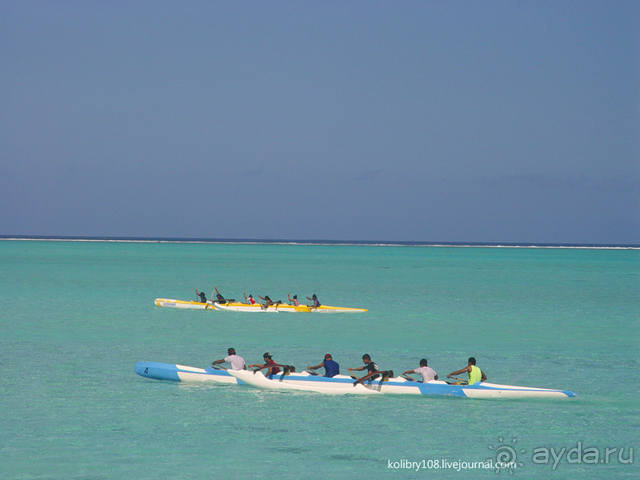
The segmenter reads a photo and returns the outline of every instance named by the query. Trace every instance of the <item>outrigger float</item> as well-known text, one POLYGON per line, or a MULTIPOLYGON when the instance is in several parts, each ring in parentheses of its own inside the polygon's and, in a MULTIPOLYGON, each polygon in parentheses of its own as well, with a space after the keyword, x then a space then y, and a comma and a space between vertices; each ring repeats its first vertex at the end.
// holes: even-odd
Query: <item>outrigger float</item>
POLYGON ((361 308, 341 307, 322 305, 318 307, 313 307, 305 305, 296 306, 282 303, 271 305, 267 307, 259 303, 253 304, 238 302, 227 302, 223 303, 215 302, 208 302, 204 303, 200 302, 160 298, 156 298, 154 302, 156 306, 163 307, 189 309, 214 310, 248 312, 256 313, 261 312, 276 313, 280 312, 299 313, 356 313, 367 312, 367 309, 361 308))
POLYGON ((259 371, 243 370, 220 370, 208 367, 204 369, 182 365, 140 361, 135 364, 135 372, 143 377, 161 380, 169 380, 179 382, 225 384, 244 384, 263 389, 313 392, 338 395, 351 394, 359 395, 374 394, 401 394, 489 399, 504 398, 568 398, 577 396, 572 391, 496 384, 485 382, 480 382, 473 385, 461 385, 449 384, 443 381, 433 381, 426 383, 411 381, 401 377, 394 377, 384 381, 375 380, 354 384, 354 377, 339 375, 329 378, 305 372, 273 375, 269 378, 259 371))

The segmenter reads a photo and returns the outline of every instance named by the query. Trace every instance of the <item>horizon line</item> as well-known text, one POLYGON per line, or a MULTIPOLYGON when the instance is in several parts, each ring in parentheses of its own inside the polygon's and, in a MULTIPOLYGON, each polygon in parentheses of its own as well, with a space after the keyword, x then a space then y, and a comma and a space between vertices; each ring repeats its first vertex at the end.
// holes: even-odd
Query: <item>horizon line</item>
POLYGON ((620 249, 640 249, 640 244, 615 243, 607 244, 603 243, 537 242, 488 242, 430 241, 374 240, 347 240, 325 239, 278 239, 232 238, 182 237, 113 236, 54 235, 0 235, 0 240, 43 241, 64 241, 107 242, 140 243, 197 243, 220 244, 266 244, 322 246, 398 246, 451 247, 484 247, 525 248, 565 248, 620 249))

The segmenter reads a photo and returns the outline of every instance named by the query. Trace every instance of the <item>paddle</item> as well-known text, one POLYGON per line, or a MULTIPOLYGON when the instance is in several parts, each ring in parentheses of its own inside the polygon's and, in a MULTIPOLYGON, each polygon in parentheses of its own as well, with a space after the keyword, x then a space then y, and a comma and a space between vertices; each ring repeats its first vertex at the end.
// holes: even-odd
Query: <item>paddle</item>
MULTIPOLYGON (((351 378, 355 379, 354 386, 361 382, 364 386, 364 382, 368 380, 371 381, 380 377, 380 383, 387 381, 394 376, 393 370, 384 370, 382 371, 372 372, 359 379, 351 374, 351 378)), ((349 369, 347 370, 351 371, 354 369, 349 369)))
POLYGON ((465 385, 468 383, 467 380, 457 377, 448 377, 448 379, 446 381, 447 384, 452 385, 465 385), (448 381, 449 379, 453 380, 452 382, 448 381))
MULTIPOLYGON (((272 364, 267 366, 266 365, 260 368, 254 368, 253 371, 254 375, 257 372, 262 370, 266 368, 268 369, 272 367, 278 367, 282 368, 282 374, 278 380, 282 381, 284 376, 296 371, 295 366, 291 365, 277 364, 272 364)), ((275 374, 265 375, 266 378, 271 379, 275 374)), ((251 368, 251 366, 248 367, 251 368)))
POLYGON ((346 369, 349 370, 350 373, 349 374, 352 379, 356 379, 357 381, 357 377, 353 375, 353 369, 351 368, 346 369))

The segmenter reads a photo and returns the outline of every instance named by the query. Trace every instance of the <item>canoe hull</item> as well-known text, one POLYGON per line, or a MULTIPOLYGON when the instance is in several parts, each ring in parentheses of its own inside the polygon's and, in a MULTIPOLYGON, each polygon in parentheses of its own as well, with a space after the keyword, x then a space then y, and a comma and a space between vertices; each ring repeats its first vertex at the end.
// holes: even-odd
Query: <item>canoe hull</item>
POLYGON ((151 379, 190 383, 205 383, 228 384, 235 384, 239 383, 237 379, 229 374, 224 370, 219 370, 208 367, 204 369, 200 368, 176 364, 170 364, 157 362, 139 361, 134 365, 134 370, 138 375, 151 379))
POLYGON ((250 304, 235 302, 221 304, 216 302, 214 305, 216 310, 247 312, 258 313, 278 313, 282 312, 293 313, 360 313, 367 312, 367 309, 359 308, 343 307, 327 306, 323 305, 316 308, 303 305, 296 306, 287 304, 273 305, 268 307, 258 304, 250 304))
POLYGON ((567 398, 575 396, 574 392, 550 389, 524 387, 483 383, 469 386, 465 385, 450 385, 445 382, 439 381, 430 382, 425 384, 406 380, 400 377, 392 378, 384 382, 374 381, 363 384, 353 385, 354 381, 351 377, 341 375, 331 378, 310 375, 305 372, 283 376, 277 375, 270 379, 266 377, 260 372, 228 370, 230 374, 247 384, 259 388, 277 390, 288 390, 307 391, 328 394, 404 394, 474 398, 567 398))
POLYGON ((353 386, 353 377, 341 375, 331 378, 311 375, 306 372, 290 374, 286 376, 276 375, 271 378, 265 377, 262 372, 256 372, 245 370, 222 370, 156 362, 140 361, 135 364, 134 370, 139 375, 150 379, 200 384, 206 383, 215 384, 247 384, 258 388, 276 390, 303 391, 337 395, 353 394, 358 395, 393 394, 403 394, 487 399, 538 398, 570 398, 576 396, 572 391, 494 384, 485 382, 472 385, 450 385, 441 381, 425 383, 409 381, 400 377, 392 378, 385 382, 373 381, 353 386))
POLYGON ((154 304, 159 307, 163 307, 185 309, 211 310, 215 310, 214 304, 209 303, 204 303, 192 301, 188 301, 172 299, 160 298, 155 298, 154 304))
POLYGON ((323 305, 319 307, 315 308, 304 305, 295 306, 287 304, 273 305, 266 308, 259 304, 250 304, 238 302, 231 302, 222 304, 217 302, 212 302, 203 303, 194 301, 190 301, 162 298, 156 298, 154 302, 155 306, 162 307, 184 309, 211 310, 233 311, 259 313, 278 313, 282 312, 297 313, 358 313, 367 312, 367 309, 359 308, 329 306, 323 305))

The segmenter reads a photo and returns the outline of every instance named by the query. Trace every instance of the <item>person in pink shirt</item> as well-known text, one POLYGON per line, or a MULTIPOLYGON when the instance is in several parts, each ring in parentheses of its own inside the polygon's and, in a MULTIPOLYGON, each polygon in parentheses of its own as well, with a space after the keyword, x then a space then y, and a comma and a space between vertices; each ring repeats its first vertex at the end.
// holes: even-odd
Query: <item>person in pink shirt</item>
POLYGON ((288 295, 288 300, 291 305, 298 306, 300 305, 300 303, 297 297, 297 294, 294 294, 292 298, 289 293, 288 295))

